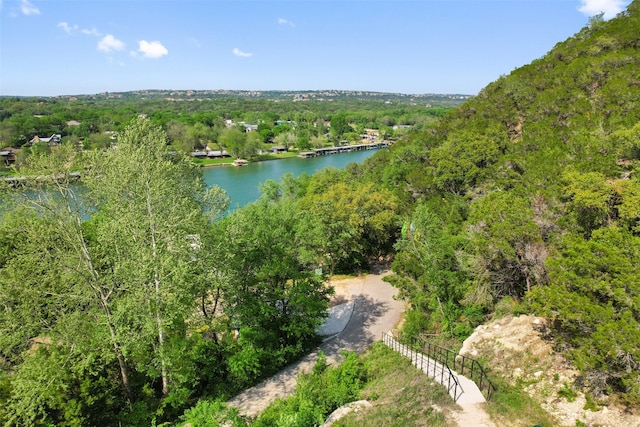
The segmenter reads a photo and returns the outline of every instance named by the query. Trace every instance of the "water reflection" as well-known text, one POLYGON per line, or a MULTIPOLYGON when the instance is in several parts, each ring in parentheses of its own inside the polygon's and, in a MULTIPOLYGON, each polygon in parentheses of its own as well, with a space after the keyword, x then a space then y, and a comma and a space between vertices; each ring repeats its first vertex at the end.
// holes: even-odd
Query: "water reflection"
POLYGON ((209 185, 217 185, 226 190, 231 200, 230 209, 241 207, 256 200, 260 197, 259 185, 269 179, 279 181, 284 174, 290 173, 297 177, 303 173, 310 175, 320 170, 328 167, 343 168, 350 163, 361 163, 367 158, 374 154, 377 150, 366 150, 309 158, 290 158, 278 160, 252 163, 246 166, 240 167, 227 166, 204 168, 204 181, 209 185))

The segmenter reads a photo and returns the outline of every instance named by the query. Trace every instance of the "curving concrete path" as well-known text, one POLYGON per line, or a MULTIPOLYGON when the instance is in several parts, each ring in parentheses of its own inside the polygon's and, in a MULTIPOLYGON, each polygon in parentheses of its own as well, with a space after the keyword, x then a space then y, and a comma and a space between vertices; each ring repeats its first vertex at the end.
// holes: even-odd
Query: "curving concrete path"
POLYGON ((325 342, 315 351, 294 364, 287 367, 274 376, 252 388, 246 390, 228 402, 230 406, 238 408, 241 414, 250 417, 256 416, 277 398, 286 396, 294 392, 297 374, 310 371, 313 367, 319 350, 323 351, 329 363, 334 363, 340 360, 342 350, 362 352, 375 342, 381 339, 382 334, 396 327, 405 311, 405 303, 394 299, 398 290, 381 279, 390 272, 385 270, 349 279, 331 281, 336 290, 335 302, 341 304, 327 323, 328 329, 338 334, 334 338, 325 342))

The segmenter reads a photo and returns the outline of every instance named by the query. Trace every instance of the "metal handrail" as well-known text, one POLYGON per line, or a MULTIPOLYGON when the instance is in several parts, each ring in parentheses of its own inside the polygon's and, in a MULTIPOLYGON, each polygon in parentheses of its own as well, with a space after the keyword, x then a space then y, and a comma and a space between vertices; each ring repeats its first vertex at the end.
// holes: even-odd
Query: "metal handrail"
POLYGON ((429 357, 426 357, 420 353, 412 350, 409 346, 402 344, 387 333, 383 332, 383 342, 395 351, 397 351, 406 356, 406 352, 410 352, 408 356, 411 360, 412 364, 436 380, 439 372, 440 376, 440 384, 445 385, 445 370, 446 368, 447 378, 446 383, 447 391, 450 395, 453 388, 452 396, 455 403, 458 399, 464 392, 464 391, 458 380, 456 375, 451 370, 447 364, 443 364, 429 357))
MULTIPOLYGON (((458 354, 446 348, 414 338, 410 341, 408 345, 419 348, 422 352, 426 349, 427 356, 443 364, 449 366, 450 361, 453 366, 453 371, 457 372, 461 375, 465 375, 465 371, 470 379, 476 383, 488 402, 496 389, 495 385, 490 380, 486 372, 478 361, 472 358, 458 354)), ((397 337, 401 341, 407 341, 402 337, 397 337)))

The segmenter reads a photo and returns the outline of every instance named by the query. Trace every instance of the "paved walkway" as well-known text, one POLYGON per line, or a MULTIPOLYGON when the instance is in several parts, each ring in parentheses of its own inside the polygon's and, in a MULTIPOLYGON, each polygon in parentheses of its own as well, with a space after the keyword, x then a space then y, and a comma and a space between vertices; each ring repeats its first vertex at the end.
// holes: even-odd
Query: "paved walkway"
POLYGON ((496 427, 496 425, 490 418, 485 408, 486 403, 464 403, 460 404, 462 411, 454 414, 454 417, 459 427, 496 427))
POLYGON ((384 338, 385 344, 394 350, 411 360, 412 364, 439 383, 445 386, 454 401, 459 404, 470 403, 481 403, 487 401, 475 383, 466 377, 455 372, 438 362, 418 352, 412 350, 407 346, 400 343, 387 333, 384 338))
POLYGON ((484 407, 486 399, 477 386, 471 379, 445 368, 442 364, 420 353, 414 351, 405 345, 398 343, 390 334, 386 334, 384 340, 386 345, 410 359, 413 365, 420 369, 437 382, 445 386, 453 399, 461 407, 462 411, 454 415, 455 420, 460 427, 465 427, 469 426, 478 427, 495 427, 495 425, 490 419, 484 407))
MULTIPOLYGON (((346 350, 361 353, 381 338, 382 334, 396 327, 405 309, 404 302, 394 300, 397 289, 382 280, 387 271, 335 282, 337 305, 330 310, 330 316, 319 332, 332 338, 323 343, 318 349, 323 351, 329 363, 335 363, 341 360, 341 351, 346 350)), ((297 376, 301 373, 311 371, 317 358, 317 350, 295 363, 287 367, 274 376, 252 388, 246 390, 228 402, 232 407, 237 407, 242 415, 253 417, 259 414, 276 399, 292 394, 295 388, 297 376)), ((459 427, 495 427, 485 410, 484 405, 472 389, 477 387, 474 383, 462 376, 458 376, 462 388, 464 392, 458 399, 458 404, 462 410, 453 415, 459 427)), ((421 365, 426 365, 424 360, 421 365)))
MULTIPOLYGON (((327 358, 328 363, 334 363, 341 360, 341 350, 355 351, 361 354, 372 344, 380 339, 383 332, 393 329, 400 320, 405 308, 404 302, 395 300, 397 289, 382 280, 387 271, 383 271, 376 274, 370 274, 352 279, 346 279, 334 284, 336 288, 336 297, 343 307, 334 310, 334 316, 328 319, 328 326, 326 330, 337 334, 334 338, 323 343, 318 349, 323 351, 327 358)), ((300 373, 312 371, 318 352, 315 351, 298 362, 287 367, 274 376, 260 384, 243 392, 228 402, 232 407, 237 407, 243 416, 256 416, 277 398, 287 396, 293 392, 296 384, 296 378, 300 373)))

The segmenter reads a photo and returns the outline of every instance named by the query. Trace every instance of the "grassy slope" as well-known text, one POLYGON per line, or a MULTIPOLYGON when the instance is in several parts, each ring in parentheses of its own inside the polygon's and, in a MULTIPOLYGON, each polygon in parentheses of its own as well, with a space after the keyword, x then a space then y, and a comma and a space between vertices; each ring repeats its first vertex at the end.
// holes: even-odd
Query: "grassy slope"
POLYGON ((457 407, 448 394, 443 386, 436 383, 419 370, 413 367, 408 359, 389 349, 381 343, 377 343, 363 357, 369 370, 370 380, 362 390, 361 397, 371 402, 373 407, 347 416, 334 425, 343 427, 370 426, 400 426, 415 425, 446 426, 455 425, 448 414, 457 407))

